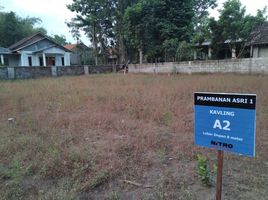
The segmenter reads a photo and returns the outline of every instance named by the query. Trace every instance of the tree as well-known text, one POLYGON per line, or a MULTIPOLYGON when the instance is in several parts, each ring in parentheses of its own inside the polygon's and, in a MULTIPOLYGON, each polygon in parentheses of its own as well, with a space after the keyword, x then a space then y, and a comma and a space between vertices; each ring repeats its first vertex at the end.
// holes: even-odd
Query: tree
POLYGON ((116 0, 115 3, 116 12, 115 13, 115 21, 114 25, 115 39, 115 45, 118 47, 119 51, 119 63, 126 63, 127 58, 127 51, 129 52, 130 49, 126 47, 126 43, 127 43, 125 36, 125 31, 129 31, 124 27, 124 16, 127 9, 129 7, 138 2, 136 1, 138 0, 116 0))
POLYGON ((143 52, 148 59, 154 59, 163 60, 163 57, 167 57, 174 58, 176 53, 174 46, 178 45, 178 41, 190 41, 192 36, 194 24, 192 22, 194 18, 198 19, 207 13, 207 9, 215 4, 215 0, 153 0, 74 0, 73 3, 67 6, 72 12, 76 12, 76 17, 68 24, 74 36, 79 37, 79 30, 83 30, 88 36, 93 44, 96 63, 97 65, 98 56, 105 54, 105 50, 110 47, 115 47, 119 49, 120 63, 126 62, 126 52, 131 55, 133 50, 143 52))
POLYGON ((2 16, 4 16, 3 20, 2 24, 3 22, 1 33, 0 43, 2 45, 0 46, 7 47, 9 46, 17 41, 22 38, 19 27, 19 22, 16 17, 14 12, 10 12, 5 15, 2 16))
POLYGON ((24 38, 25 37, 29 36, 34 33, 40 31, 44 33, 46 33, 45 29, 41 27, 36 28, 34 27, 42 21, 38 18, 32 17, 21 18, 16 15, 16 13, 12 12, 7 13, 2 11, 0 11, 0 36, 1 34, 0 41, 0 46, 4 47, 8 47, 18 41, 24 38))
POLYGON ((120 63, 126 62, 126 48, 124 34, 124 26, 123 19, 126 8, 134 3, 138 0, 95 0, 97 1, 89 0, 76 0, 78 1, 73 1, 73 3, 67 6, 72 12, 76 12, 76 17, 69 22, 68 24, 73 34, 77 38, 81 37, 80 36, 79 30, 84 31, 90 39, 94 47, 95 61, 97 65, 98 59, 99 55, 105 56, 107 49, 111 47, 119 49, 119 57, 120 63))
POLYGON ((202 16, 206 15, 208 8, 215 5, 216 0, 203 0, 199 1, 195 0, 179 0, 181 1, 173 0, 141 0, 126 10, 125 16, 126 32, 126 36, 131 45, 137 49, 145 51, 145 56, 152 59, 161 58, 163 61, 163 57, 174 58, 177 50, 174 51, 174 46, 178 45, 180 41, 190 42, 193 35, 194 26, 198 23, 198 19, 202 16))
POLYGON ((65 36, 63 35, 57 35, 57 34, 53 36, 52 39, 57 43, 61 45, 65 45, 68 44, 68 43, 65 36))
POLYGON ((186 42, 187 41, 182 41, 179 45, 178 49, 177 50, 177 56, 179 61, 187 61, 192 60, 192 54, 193 56, 192 52, 193 48, 192 50, 192 45, 186 42))
POLYGON ((81 29, 87 34, 90 39, 92 43, 94 48, 95 60, 96 66, 98 63, 98 54, 105 53, 110 42, 114 40, 113 25, 113 21, 115 8, 115 4, 113 0, 76 0, 71 4, 66 7, 72 11, 77 13, 76 17, 69 24, 70 27, 74 27, 74 31, 81 29))
POLYGON ((266 20, 266 8, 262 10, 258 10, 256 17, 251 15, 246 15, 246 10, 239 0, 229 0, 225 2, 222 10, 220 10, 220 16, 218 22, 213 18, 210 19, 209 27, 210 27, 212 34, 212 42, 214 47, 214 52, 217 52, 217 48, 215 48, 219 44, 228 41, 230 52, 234 49, 238 49, 238 41, 240 44, 240 49, 237 55, 239 57, 242 55, 246 45, 251 39, 251 34, 254 29, 261 24, 266 20))

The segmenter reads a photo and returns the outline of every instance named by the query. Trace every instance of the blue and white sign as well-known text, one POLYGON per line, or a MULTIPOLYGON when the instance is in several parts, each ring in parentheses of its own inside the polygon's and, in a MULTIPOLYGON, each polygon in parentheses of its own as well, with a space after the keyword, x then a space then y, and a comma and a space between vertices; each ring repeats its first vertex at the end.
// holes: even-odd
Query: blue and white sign
POLYGON ((195 106, 194 121, 194 141, 196 145, 240 154, 253 157, 255 156, 255 138, 256 116, 256 95, 252 94, 236 94, 214 93, 195 93, 194 96, 195 106))

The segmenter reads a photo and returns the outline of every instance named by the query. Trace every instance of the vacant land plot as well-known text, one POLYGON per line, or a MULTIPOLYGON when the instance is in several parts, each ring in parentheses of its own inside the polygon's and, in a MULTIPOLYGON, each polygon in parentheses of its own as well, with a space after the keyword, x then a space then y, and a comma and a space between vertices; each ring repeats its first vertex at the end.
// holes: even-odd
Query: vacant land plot
POLYGON ((173 76, 155 75, 100 75, 89 76, 16 81, 0 81, 0 199, 201 199, 214 199, 213 164, 216 162, 216 151, 201 148, 193 146, 193 92, 198 91, 257 93, 257 124, 256 155, 254 159, 229 154, 225 154, 223 195, 225 199, 267 199, 268 191, 268 76, 228 75, 177 75, 173 76), (207 157, 207 162, 211 179, 211 187, 204 185, 198 175, 197 158, 199 154, 207 157), (16 119, 8 121, 9 117, 16 119))

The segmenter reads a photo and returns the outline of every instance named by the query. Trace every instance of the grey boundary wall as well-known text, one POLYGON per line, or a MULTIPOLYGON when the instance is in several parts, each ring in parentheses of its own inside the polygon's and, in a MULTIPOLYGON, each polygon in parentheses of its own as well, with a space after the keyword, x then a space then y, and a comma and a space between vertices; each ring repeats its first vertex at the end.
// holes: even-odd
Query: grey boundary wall
POLYGON ((4 79, 4 80, 8 79, 8 69, 5 67, 0 67, 0 79, 4 79))
POLYGON ((251 58, 247 59, 239 59, 217 60, 200 61, 178 62, 159 63, 137 64, 129 64, 129 72, 136 73, 189 73, 187 74, 196 73, 230 73, 253 74, 268 74, 268 58, 251 58))
POLYGON ((54 67, 0 67, 0 78, 1 80, 16 79, 26 79, 31 78, 48 77, 73 76, 81 75, 94 74, 105 73, 109 73, 113 72, 113 67, 111 66, 63 66, 61 67, 58 66, 54 67))

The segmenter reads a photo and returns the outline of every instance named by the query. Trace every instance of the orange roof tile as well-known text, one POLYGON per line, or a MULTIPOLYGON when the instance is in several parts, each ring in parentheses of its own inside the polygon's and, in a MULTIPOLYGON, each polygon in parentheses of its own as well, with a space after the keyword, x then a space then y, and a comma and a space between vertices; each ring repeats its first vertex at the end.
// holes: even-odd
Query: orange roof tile
POLYGON ((71 44, 63 46, 67 49, 71 50, 75 48, 76 48, 77 45, 75 44, 71 44))

